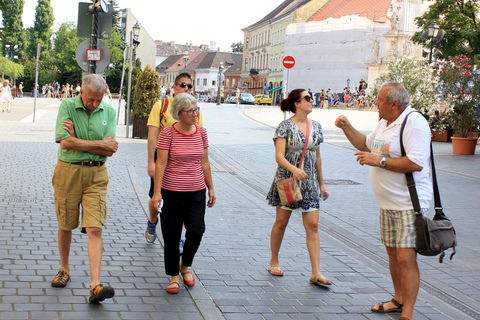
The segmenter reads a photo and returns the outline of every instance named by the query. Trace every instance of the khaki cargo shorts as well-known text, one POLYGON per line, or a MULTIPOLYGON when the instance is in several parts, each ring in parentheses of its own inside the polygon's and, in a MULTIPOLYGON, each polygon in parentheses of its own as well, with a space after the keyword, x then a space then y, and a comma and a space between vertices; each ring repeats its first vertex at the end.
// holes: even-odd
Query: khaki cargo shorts
POLYGON ((68 231, 75 229, 79 226, 80 216, 80 204, 82 207, 82 216, 81 223, 82 233, 88 227, 97 227, 102 228, 106 221, 107 216, 106 201, 107 187, 109 180, 106 165, 93 167, 86 167, 58 161, 54 171, 52 182, 54 190, 55 207, 58 224, 60 229, 68 231))

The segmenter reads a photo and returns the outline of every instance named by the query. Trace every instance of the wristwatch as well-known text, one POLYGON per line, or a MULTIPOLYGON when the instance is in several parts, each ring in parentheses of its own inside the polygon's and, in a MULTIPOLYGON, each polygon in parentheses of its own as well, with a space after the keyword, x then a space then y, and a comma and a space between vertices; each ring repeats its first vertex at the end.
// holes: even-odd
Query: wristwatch
POLYGON ((380 166, 383 168, 386 168, 387 162, 386 164, 386 159, 387 158, 383 157, 380 162, 380 166))

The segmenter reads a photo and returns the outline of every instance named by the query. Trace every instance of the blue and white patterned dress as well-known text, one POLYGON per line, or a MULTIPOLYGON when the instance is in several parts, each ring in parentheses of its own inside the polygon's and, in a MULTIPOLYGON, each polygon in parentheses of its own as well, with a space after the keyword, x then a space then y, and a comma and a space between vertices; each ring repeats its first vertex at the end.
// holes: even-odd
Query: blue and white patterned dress
MULTIPOLYGON (((316 166, 316 151, 320 146, 323 141, 323 134, 321 124, 313 120, 313 127, 311 128, 309 140, 303 163, 302 168, 308 175, 307 179, 301 180, 299 184, 303 199, 302 201, 286 206, 282 206, 278 193, 276 185, 276 181, 293 176, 294 174, 278 165, 278 171, 273 181, 267 196, 267 203, 272 206, 278 206, 290 210, 296 210, 304 212, 319 209, 320 205, 319 195, 320 191, 318 181, 316 166)), ((273 139, 275 143, 277 137, 286 138, 286 147, 285 158, 293 165, 298 167, 305 144, 306 137, 300 130, 291 118, 280 123, 276 130, 273 139)))

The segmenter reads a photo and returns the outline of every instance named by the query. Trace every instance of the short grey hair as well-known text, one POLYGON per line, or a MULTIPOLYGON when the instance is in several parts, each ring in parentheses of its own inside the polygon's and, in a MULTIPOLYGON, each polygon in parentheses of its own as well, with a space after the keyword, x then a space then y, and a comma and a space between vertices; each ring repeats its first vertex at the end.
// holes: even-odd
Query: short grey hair
POLYGON ((182 93, 175 95, 175 96, 169 109, 169 110, 171 114, 174 119, 179 120, 179 114, 184 108, 188 108, 192 105, 197 106, 197 100, 191 94, 187 93, 182 93))
POLYGON ((97 74, 91 74, 84 76, 82 82, 82 88, 85 92, 88 88, 94 92, 101 92, 106 90, 106 83, 104 79, 101 75, 97 74))
POLYGON ((409 95, 407 91, 403 85, 401 83, 397 82, 387 82, 382 85, 382 88, 387 87, 391 87, 391 89, 387 92, 386 96, 387 100, 388 103, 392 103, 396 100, 399 101, 399 108, 401 109, 405 109, 410 103, 409 95))

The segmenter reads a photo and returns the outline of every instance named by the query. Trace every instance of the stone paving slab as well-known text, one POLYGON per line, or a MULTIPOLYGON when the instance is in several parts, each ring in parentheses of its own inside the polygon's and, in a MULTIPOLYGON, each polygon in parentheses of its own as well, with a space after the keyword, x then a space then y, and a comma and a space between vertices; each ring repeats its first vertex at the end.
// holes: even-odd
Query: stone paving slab
MULTIPOLYGON (((320 288, 309 283, 309 260, 300 216, 292 215, 281 251, 281 261, 285 277, 272 277, 266 270, 269 258, 269 232, 274 219, 274 209, 265 204, 265 195, 271 183, 275 169, 272 126, 268 124, 278 109, 267 107, 238 107, 201 104, 211 144, 210 152, 218 204, 207 212, 207 230, 193 267, 198 284, 193 288, 182 288, 178 297, 164 292, 168 282, 163 269, 163 251, 160 244, 146 244, 143 235, 146 217, 146 192, 149 186, 149 179, 146 173, 146 139, 125 139, 125 126, 118 126, 119 152, 108 160, 110 180, 107 202, 109 217, 104 232, 104 263, 101 280, 116 287, 116 297, 98 306, 87 304, 89 276, 85 236, 75 231, 71 257, 72 280, 65 289, 50 288, 50 282, 59 265, 57 254, 56 231, 51 180, 58 146, 53 141, 53 131, 56 114, 55 108, 49 109, 33 124, 0 119, 0 200, 0 319, 398 319, 399 315, 376 315, 369 311, 370 305, 390 298, 392 290, 384 251, 378 238, 378 209, 370 186, 368 170, 355 164, 353 151, 334 128, 330 128, 327 119, 337 117, 316 109, 313 116, 319 116, 326 134, 326 142, 322 147, 323 170, 333 196, 321 207, 321 269, 335 284, 330 288, 320 288), (251 111, 255 111, 257 124, 253 124, 251 111), (344 184, 348 180, 357 184, 344 184)), ((457 305, 451 308, 438 296, 439 292, 448 296, 451 304, 462 303, 478 311, 480 296, 475 285, 479 279, 476 225, 461 218, 474 216, 478 211, 479 180, 477 171, 469 171, 477 156, 463 158, 463 169, 457 169, 458 158, 449 154, 445 146, 443 165, 437 161, 437 166, 455 170, 439 172, 443 201, 448 214, 460 207, 463 216, 453 218, 461 242, 471 250, 461 250, 452 261, 439 265, 434 258, 419 258, 423 281, 415 311, 415 319, 478 319, 457 305), (458 196, 458 188, 468 192, 463 196, 458 196)), ((368 112, 355 112, 353 117, 366 126, 360 130, 369 131, 367 124, 376 114, 368 112)))

